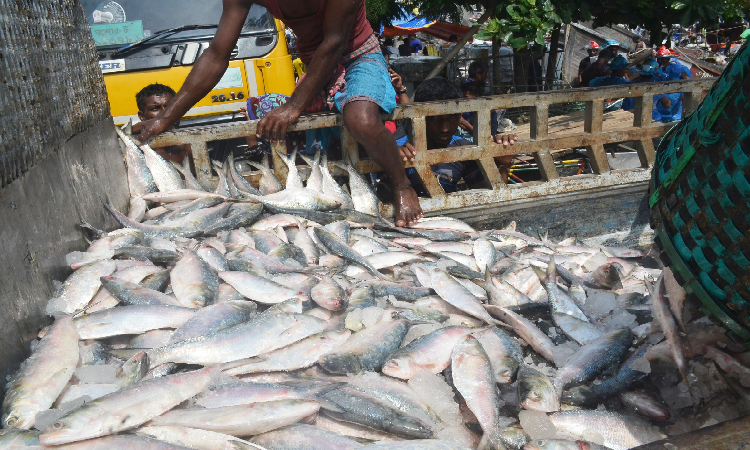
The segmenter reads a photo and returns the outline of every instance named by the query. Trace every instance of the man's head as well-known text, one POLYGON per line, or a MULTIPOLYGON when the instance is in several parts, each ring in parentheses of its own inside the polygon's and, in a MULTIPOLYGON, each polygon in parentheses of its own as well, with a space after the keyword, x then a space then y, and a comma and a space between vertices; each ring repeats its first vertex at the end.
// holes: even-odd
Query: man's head
POLYGON ((415 40, 417 39, 417 35, 415 34, 412 34, 408 35, 408 40, 410 41, 415 40))
POLYGON ((145 87, 136 94, 136 102, 139 110, 138 114, 139 118, 143 121, 151 119, 159 115, 176 95, 174 90, 168 86, 159 83, 155 83, 145 87))
POLYGON ((468 72, 468 76, 472 79, 481 83, 483 83, 487 81, 489 67, 487 63, 482 61, 474 61, 469 65, 468 72))
POLYGON ((599 44, 595 41, 591 40, 584 48, 587 50, 589 57, 592 57, 597 55, 600 49, 600 48, 599 44))
POLYGON ((610 50, 611 49, 606 48, 602 50, 601 50, 598 55, 597 63, 603 65, 608 63, 609 61, 613 56, 610 50))
POLYGON ((461 84, 460 88, 462 93, 464 97, 475 97, 476 87, 476 83, 472 81, 466 81, 461 84))
POLYGON ((627 69, 628 63, 627 59, 621 55, 617 55, 609 61, 608 66, 614 76, 625 77, 627 69))
POLYGON ((453 43, 457 42, 458 38, 457 35, 453 34, 449 36, 448 41, 452 43, 453 43))
MULTIPOLYGON (((426 118, 427 138, 427 144, 429 149, 448 147, 461 119, 461 113, 436 116, 429 116, 426 118)), ((418 86, 414 94, 413 102, 423 102, 449 100, 463 98, 463 95, 460 88, 453 83, 442 77, 436 77, 425 81, 418 86)))
POLYGON ((394 43, 393 39, 389 37, 384 40, 384 45, 392 47, 394 44, 394 43))
POLYGON ((669 65, 672 58, 676 55, 672 51, 668 49, 664 46, 661 46, 657 51, 656 56, 656 60, 658 64, 661 68, 666 69, 669 65))

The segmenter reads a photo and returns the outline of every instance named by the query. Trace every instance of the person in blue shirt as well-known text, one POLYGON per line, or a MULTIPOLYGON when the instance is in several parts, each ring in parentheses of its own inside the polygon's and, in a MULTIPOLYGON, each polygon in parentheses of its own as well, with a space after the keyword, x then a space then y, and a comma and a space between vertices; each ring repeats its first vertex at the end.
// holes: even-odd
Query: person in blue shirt
POLYGON ((418 54, 423 48, 421 41, 417 38, 416 34, 413 34, 409 35, 409 46, 410 44, 412 54, 418 54))
POLYGON ((610 75, 595 78, 589 82, 589 87, 597 87, 618 85, 622 84, 626 84, 629 82, 626 76, 628 63, 625 57, 621 55, 618 55, 610 60, 607 65, 611 72, 610 75))
MULTIPOLYGON (((654 104, 652 110, 652 120, 656 122, 669 122, 681 119, 682 109, 682 93, 676 93, 672 94, 663 94, 655 95, 653 100, 654 104)), ((653 58, 646 58, 637 70, 638 77, 630 82, 633 83, 650 82, 657 81, 656 77, 663 73, 658 64, 653 58)), ((634 98, 627 98, 623 100, 622 107, 623 110, 633 110, 635 105, 634 98)))
POLYGON ((690 69, 679 62, 675 59, 675 54, 664 46, 661 46, 657 52, 656 57, 656 61, 665 74, 664 81, 670 81, 684 79, 691 79, 690 69))

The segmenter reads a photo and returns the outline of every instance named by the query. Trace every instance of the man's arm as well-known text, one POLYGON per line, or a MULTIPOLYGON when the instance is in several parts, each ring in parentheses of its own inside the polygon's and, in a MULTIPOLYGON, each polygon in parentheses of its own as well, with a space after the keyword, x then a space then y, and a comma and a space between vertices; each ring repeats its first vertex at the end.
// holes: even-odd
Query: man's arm
POLYGON ((288 126, 295 122, 308 104, 319 94, 329 81, 336 67, 348 45, 349 37, 358 13, 362 0, 329 0, 326 5, 323 28, 324 37, 323 41, 316 51, 303 80, 296 88, 293 94, 287 103, 267 114, 258 124, 257 135, 268 140, 278 141, 284 139, 288 126))
POLYGON ((211 91, 220 80, 227 68, 231 53, 238 39, 250 8, 254 2, 250 0, 223 0, 223 10, 216 33, 209 46, 198 59, 183 85, 174 98, 160 115, 153 119, 137 124, 136 129, 140 128, 139 142, 145 143, 149 137, 156 135, 170 128, 196 103, 211 91))

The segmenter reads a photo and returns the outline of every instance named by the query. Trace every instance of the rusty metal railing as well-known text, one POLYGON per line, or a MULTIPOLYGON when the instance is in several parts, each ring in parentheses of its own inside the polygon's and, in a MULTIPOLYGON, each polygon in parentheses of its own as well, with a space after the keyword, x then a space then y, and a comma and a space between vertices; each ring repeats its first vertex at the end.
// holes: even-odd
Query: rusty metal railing
MULTIPOLYGON (((414 164, 405 165, 416 169, 430 197, 420 201, 426 213, 448 213, 452 210, 483 207, 512 200, 523 200, 545 195, 566 193, 648 181, 655 153, 653 139, 663 136, 674 124, 652 122, 653 95, 683 92, 683 115, 693 112, 702 99, 703 92, 710 88, 715 79, 698 79, 668 82, 628 84, 611 87, 553 91, 400 105, 392 114, 383 117, 389 120, 408 119, 412 124, 411 141, 417 150, 414 164), (475 145, 432 150, 427 150, 426 117, 475 111, 477 119, 474 134, 475 145), (494 143, 490 135, 490 110, 517 107, 531 107, 530 139, 505 147, 494 143), (433 164, 476 159, 491 189, 473 189, 447 194, 429 168, 433 164), (548 135, 549 105, 568 102, 585 102, 583 133, 571 136, 553 137, 548 135), (519 154, 533 154, 544 181, 506 185, 493 157, 519 154), (627 129, 606 131, 602 128, 604 99, 634 97, 633 126, 627 129), (552 157, 553 150, 585 148, 594 173, 560 178, 552 157), (611 171, 603 145, 633 141, 641 163, 641 168, 611 171)), ((152 139, 151 145, 155 147, 190 143, 199 182, 215 185, 206 142, 255 135, 257 120, 177 130, 165 133, 152 139)), ((361 159, 357 143, 344 127, 340 114, 329 113, 303 116, 290 128, 290 132, 328 127, 341 127, 342 152, 362 174, 383 170, 370 159, 361 159)), ((283 184, 288 170, 274 150, 287 154, 285 142, 272 145, 275 173, 283 184)), ((382 213, 387 215, 392 212, 390 205, 384 205, 382 213)), ((249 172, 242 175, 250 178, 258 174, 249 172)))

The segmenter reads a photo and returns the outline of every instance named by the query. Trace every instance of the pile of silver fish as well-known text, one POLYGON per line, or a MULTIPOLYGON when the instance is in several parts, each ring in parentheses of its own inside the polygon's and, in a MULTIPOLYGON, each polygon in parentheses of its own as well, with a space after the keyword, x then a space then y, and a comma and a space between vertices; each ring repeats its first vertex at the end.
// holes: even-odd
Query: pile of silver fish
POLYGON ((68 255, 72 272, 46 307, 55 322, 41 331, 30 356, 8 382, 2 407, 1 449, 335 449, 444 450, 475 449, 627 449, 747 414, 750 357, 692 305, 670 273, 639 249, 585 244, 572 239, 555 243, 518 232, 513 223, 504 229, 481 231, 450 217, 427 218, 401 229, 379 215, 379 203, 366 180, 349 165, 348 190, 332 178, 326 158, 305 158, 312 170, 304 183, 293 155, 285 159, 290 173, 283 187, 264 163, 258 189, 238 173, 232 160, 215 166, 219 186, 210 192, 193 177, 187 165, 175 166, 124 135, 131 201, 128 216, 105 205, 122 228, 109 232, 96 231, 88 250, 68 255))

